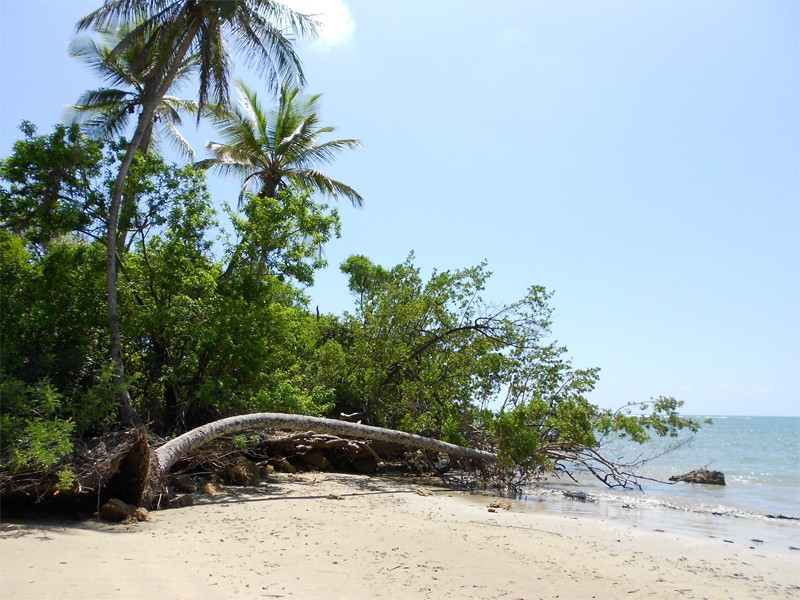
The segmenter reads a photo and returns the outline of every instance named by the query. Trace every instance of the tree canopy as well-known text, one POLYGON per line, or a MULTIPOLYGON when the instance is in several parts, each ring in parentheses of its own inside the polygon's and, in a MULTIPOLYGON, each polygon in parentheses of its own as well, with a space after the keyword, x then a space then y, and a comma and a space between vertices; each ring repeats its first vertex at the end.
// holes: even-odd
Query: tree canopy
POLYGON ((350 186, 327 176, 316 168, 320 163, 330 163, 340 151, 347 149, 358 148, 361 143, 354 139, 320 140, 320 136, 335 131, 334 127, 319 125, 319 94, 304 99, 297 87, 285 85, 281 88, 277 109, 266 111, 256 92, 240 81, 237 85, 240 95, 239 105, 213 117, 224 142, 208 142, 207 149, 213 157, 199 162, 197 166, 240 177, 243 181, 240 202, 247 188, 254 188, 261 197, 275 197, 276 193, 290 184, 307 187, 310 191, 332 196, 344 195, 359 207, 364 199, 350 186))
MULTIPOLYGON (((600 370, 572 367, 566 348, 550 339, 552 293, 533 284, 521 299, 499 302, 484 297, 490 275, 487 264, 422 273, 412 253, 398 265, 380 265, 357 253, 340 264, 354 298, 352 311, 334 315, 310 311, 305 291, 326 262, 321 248, 340 233, 339 212, 318 197, 343 195, 359 206, 363 199, 351 186, 328 177, 316 168, 359 144, 355 139, 320 140, 335 129, 319 124, 319 95, 306 96, 286 78, 302 79, 302 70, 284 28, 309 33, 314 22, 272 1, 111 0, 78 24, 107 33, 107 48, 83 39, 72 48, 123 89, 87 91, 78 109, 102 135, 73 123, 42 133, 26 121, 10 156, 0 159, 0 395, 0 492, 12 478, 44 477, 63 490, 80 488, 76 465, 93 437, 143 421, 149 434, 162 438, 183 434, 201 425, 212 433, 219 418, 237 432, 254 423, 282 423, 275 414, 341 418, 355 414, 375 431, 398 430, 423 449, 461 447, 461 456, 497 457, 482 473, 512 486, 547 472, 583 467, 609 485, 628 485, 636 480, 635 465, 621 464, 603 452, 606 439, 623 436, 639 443, 700 426, 679 414, 681 403, 670 396, 626 404, 618 411, 598 407, 589 399, 600 370), (194 70, 199 75, 198 115, 212 117, 224 141, 209 145, 210 159, 189 165, 169 163, 149 141, 155 115, 176 126, 178 105, 166 94, 180 77, 194 70), (240 106, 231 108, 227 96, 230 42, 260 66, 278 96, 271 110, 242 82, 240 106), (206 166, 241 175, 243 182, 238 211, 208 193, 206 166), (131 103, 140 110, 132 140, 121 137, 131 103), (220 227, 223 209, 231 226, 220 227)), ((351 427, 314 420, 329 431, 352 431, 351 427)))
MULTIPOLYGON (((88 90, 81 95, 76 104, 68 105, 65 115, 68 120, 79 123, 91 137, 112 141, 124 135, 138 108, 152 93, 151 87, 159 83, 150 70, 138 60, 146 49, 144 41, 131 44, 122 52, 113 52, 119 43, 129 34, 133 26, 127 24, 114 31, 100 29, 96 32, 102 37, 102 44, 88 36, 78 36, 71 41, 69 47, 70 54, 97 72, 100 77, 112 86, 88 90)), ((141 144, 143 151, 147 151, 154 140, 157 144, 163 137, 182 154, 192 159, 194 151, 179 131, 179 127, 183 124, 182 113, 197 114, 197 102, 165 94, 154 113, 150 129, 146 131, 141 144), (154 130, 161 135, 153 138, 154 130)), ((176 73, 171 89, 185 86, 198 58, 196 54, 185 59, 176 73)))

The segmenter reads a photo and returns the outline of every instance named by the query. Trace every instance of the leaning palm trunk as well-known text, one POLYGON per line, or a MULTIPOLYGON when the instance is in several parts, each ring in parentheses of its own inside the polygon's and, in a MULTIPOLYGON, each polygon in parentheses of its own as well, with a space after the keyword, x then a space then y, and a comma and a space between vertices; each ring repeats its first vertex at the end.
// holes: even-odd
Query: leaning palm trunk
POLYGON ((125 375, 122 351, 117 290, 117 239, 121 203, 126 179, 136 153, 145 141, 149 142, 149 134, 152 130, 152 120, 157 108, 173 81, 181 63, 189 49, 193 38, 199 28, 197 23, 187 34, 178 50, 166 75, 158 86, 142 100, 142 110, 133 137, 121 162, 109 205, 107 228, 107 306, 110 334, 111 357, 114 371, 114 382, 119 387, 120 419, 123 424, 130 427, 137 427, 141 425, 141 420, 136 410, 125 383, 125 375))
POLYGON ((170 441, 155 450, 151 455, 149 474, 143 484, 139 503, 148 505, 152 503, 163 483, 164 478, 174 464, 182 457, 195 448, 219 436, 256 428, 302 431, 313 431, 317 433, 360 438, 395 443, 406 446, 443 453, 456 457, 480 461, 496 462, 497 456, 490 452, 459 446, 438 440, 400 431, 386 429, 331 419, 296 415, 273 413, 257 413, 226 418, 201 426, 170 441))

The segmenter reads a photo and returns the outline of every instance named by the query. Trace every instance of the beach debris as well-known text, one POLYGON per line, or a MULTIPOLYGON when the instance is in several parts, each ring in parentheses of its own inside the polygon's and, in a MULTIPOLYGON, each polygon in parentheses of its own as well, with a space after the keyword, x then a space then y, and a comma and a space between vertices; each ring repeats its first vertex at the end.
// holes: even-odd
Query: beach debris
POLYGON ((488 512, 497 512, 497 510, 510 510, 511 506, 509 502, 503 501, 497 501, 490 503, 488 508, 488 512))
POLYGON ((275 473, 275 467, 268 462, 270 461, 262 461, 257 464, 262 478, 265 478, 275 473))
POLYGON ((586 493, 582 491, 562 491, 563 495, 568 498, 581 501, 585 501, 589 498, 586 493))
POLYGON ((229 492, 226 487, 220 484, 213 482, 206 482, 201 486, 201 490, 204 494, 209 495, 219 495, 224 494, 229 492))
POLYGON ((318 469, 325 470, 329 468, 331 463, 322 451, 318 450, 312 450, 300 456, 305 464, 318 469))
POLYGON ((669 477, 669 481, 678 482, 680 481, 690 483, 713 485, 726 485, 723 472, 710 470, 704 467, 681 475, 669 477))
POLYGON ((101 519, 126 523, 130 523, 140 521, 150 521, 149 513, 146 509, 129 504, 117 498, 113 498, 101 506, 98 514, 101 519))
POLYGON ((184 494, 186 495, 179 496, 170 500, 169 505, 170 508, 181 508, 185 507, 192 506, 194 502, 193 495, 191 494, 184 494))
POLYGON ((376 460, 374 456, 367 454, 353 459, 351 466, 357 473, 368 474, 375 473, 378 469, 380 465, 378 460, 376 460))
POLYGON ((340 495, 331 493, 326 496, 326 499, 331 500, 344 500, 344 497, 340 495))
POLYGON ((253 461, 243 456, 240 456, 230 463, 225 464, 219 475, 226 484, 238 486, 255 486, 259 484, 260 480, 260 471, 258 465, 253 461))
POLYGON ((421 488, 417 488, 415 491, 416 494, 422 496, 431 496, 432 492, 429 491, 421 488))
POLYGON ((142 507, 137 507, 133 514, 132 518, 139 522, 148 521, 150 520, 150 516, 149 512, 146 508, 142 507))
POLYGON ((172 486, 177 493, 185 494, 189 494, 197 492, 198 487, 189 477, 185 476, 174 476, 172 479, 172 486))
POLYGON ((285 473, 293 474, 297 472, 297 469, 284 457, 279 457, 271 460, 270 462, 276 470, 279 470, 285 473))

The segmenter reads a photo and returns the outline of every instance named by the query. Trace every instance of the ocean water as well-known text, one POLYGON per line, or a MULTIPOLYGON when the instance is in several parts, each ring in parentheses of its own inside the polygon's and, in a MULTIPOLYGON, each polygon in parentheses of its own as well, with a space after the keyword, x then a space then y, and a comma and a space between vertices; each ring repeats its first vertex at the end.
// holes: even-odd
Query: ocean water
MULTIPOLYGON (((800 545, 800 417, 734 417, 716 416, 690 439, 678 438, 684 444, 672 451, 652 459, 639 469, 640 475, 660 481, 703 467, 724 472, 726 486, 696 485, 684 483, 667 484, 640 479, 641 490, 610 489, 585 470, 576 472, 577 483, 566 477, 551 477, 525 490, 521 498, 528 503, 561 511, 625 518, 665 518, 685 523, 688 528, 707 533, 735 525, 761 527, 774 524, 782 527, 779 538, 800 545), (586 503, 564 498, 564 491, 584 491, 587 495, 586 503)), ((656 455, 677 441, 674 437, 644 446, 619 441, 607 448, 610 456, 628 458, 656 455)))

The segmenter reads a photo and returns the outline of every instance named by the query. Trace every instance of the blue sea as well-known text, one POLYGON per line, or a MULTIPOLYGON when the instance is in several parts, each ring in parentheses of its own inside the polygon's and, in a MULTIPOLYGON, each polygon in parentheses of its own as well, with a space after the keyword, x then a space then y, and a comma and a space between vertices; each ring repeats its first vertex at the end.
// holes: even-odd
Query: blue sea
POLYGON ((769 417, 713 416, 711 424, 705 424, 699 432, 687 438, 659 440, 646 446, 617 441, 605 448, 609 456, 632 459, 642 455, 655 457, 639 469, 642 476, 661 481, 703 467, 724 472, 726 486, 698 485, 684 483, 666 484, 648 479, 640 480, 641 490, 611 490, 586 471, 576 473, 577 483, 566 477, 551 477, 527 489, 521 499, 538 508, 636 520, 646 518, 651 524, 666 519, 682 528, 707 534, 714 532, 722 534, 731 528, 746 525, 764 531, 767 526, 781 541, 800 546, 800 417, 769 417), (588 497, 585 502, 565 499, 564 491, 584 491, 588 497), (672 452, 656 456, 677 441, 683 444, 672 452))

